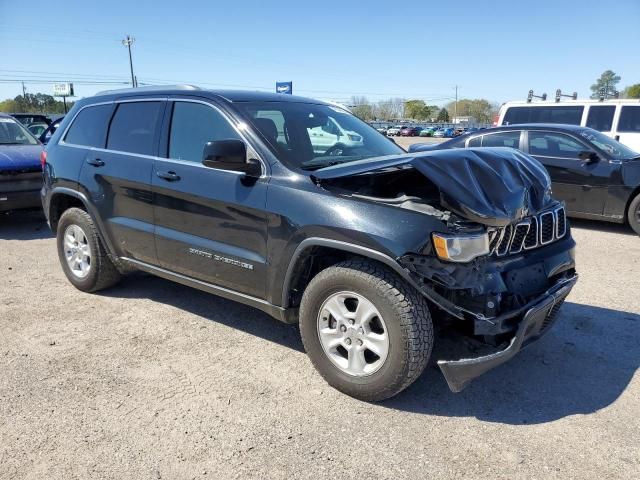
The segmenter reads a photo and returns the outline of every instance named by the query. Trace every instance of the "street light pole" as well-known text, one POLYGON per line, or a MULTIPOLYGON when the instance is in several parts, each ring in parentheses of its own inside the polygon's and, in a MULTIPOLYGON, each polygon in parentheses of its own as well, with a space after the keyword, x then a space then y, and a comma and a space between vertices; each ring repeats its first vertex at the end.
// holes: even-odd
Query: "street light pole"
POLYGON ((453 122, 456 123, 457 123, 457 111, 458 93, 458 87, 459 86, 455 85, 455 94, 454 113, 454 117, 453 122))
POLYGON ((123 45, 128 47, 129 59, 130 66, 131 80, 132 87, 137 87, 133 69, 132 60, 131 46, 134 42, 135 40, 132 36, 127 35, 125 39, 121 41, 123 45))

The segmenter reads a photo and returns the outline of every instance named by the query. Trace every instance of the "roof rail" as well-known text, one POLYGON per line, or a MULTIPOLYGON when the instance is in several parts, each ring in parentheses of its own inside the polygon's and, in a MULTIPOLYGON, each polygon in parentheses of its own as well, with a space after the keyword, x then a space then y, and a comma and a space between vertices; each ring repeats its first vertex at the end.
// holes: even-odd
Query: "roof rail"
POLYGON ((182 84, 184 85, 157 85, 140 87, 132 88, 127 88, 101 91, 95 94, 96 96, 112 94, 127 93, 132 93, 139 92, 141 93, 168 90, 202 90, 198 87, 193 85, 182 84))

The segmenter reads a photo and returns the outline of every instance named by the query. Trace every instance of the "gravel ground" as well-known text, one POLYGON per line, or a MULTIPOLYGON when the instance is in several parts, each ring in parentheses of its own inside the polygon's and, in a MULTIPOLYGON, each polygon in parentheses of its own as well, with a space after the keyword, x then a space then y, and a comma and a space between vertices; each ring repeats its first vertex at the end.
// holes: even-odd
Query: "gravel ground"
POLYGON ((118 286, 96 295, 81 293, 68 284, 59 266, 53 238, 39 214, 0 215, 0 479, 53 479, 330 478, 385 478, 623 479, 640 478, 640 380, 637 371, 640 360, 640 239, 623 226, 574 221, 574 233, 578 243, 577 258, 581 279, 561 311, 560 320, 546 337, 505 365, 480 378, 460 394, 452 394, 433 364, 409 390, 382 404, 368 404, 349 398, 326 386, 304 354, 296 327, 284 325, 253 309, 141 273, 129 276, 118 286))

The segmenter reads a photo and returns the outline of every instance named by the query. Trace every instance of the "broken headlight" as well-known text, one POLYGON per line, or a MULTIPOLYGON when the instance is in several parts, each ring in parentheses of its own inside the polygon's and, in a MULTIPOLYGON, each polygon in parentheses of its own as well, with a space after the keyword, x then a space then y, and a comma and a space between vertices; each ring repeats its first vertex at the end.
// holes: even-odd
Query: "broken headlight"
POLYGON ((490 252, 488 233, 476 234, 458 235, 433 233, 432 238, 436 253, 439 258, 443 260, 455 262, 468 262, 477 257, 488 254, 490 252))

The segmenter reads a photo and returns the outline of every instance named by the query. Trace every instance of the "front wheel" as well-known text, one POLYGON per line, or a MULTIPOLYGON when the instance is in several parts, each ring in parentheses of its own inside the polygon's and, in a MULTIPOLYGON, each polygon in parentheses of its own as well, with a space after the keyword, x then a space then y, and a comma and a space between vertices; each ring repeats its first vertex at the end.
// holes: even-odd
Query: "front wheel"
POLYGON ((433 328, 426 300, 416 290, 383 266, 364 260, 349 260, 324 270, 311 280, 304 293, 300 309, 300 328, 303 344, 314 366, 329 384, 346 394, 365 401, 379 401, 392 397, 407 387, 417 379, 426 367, 433 345, 433 328))
POLYGON ((627 216, 629 224, 634 231, 640 236, 640 193, 630 203, 627 216))

